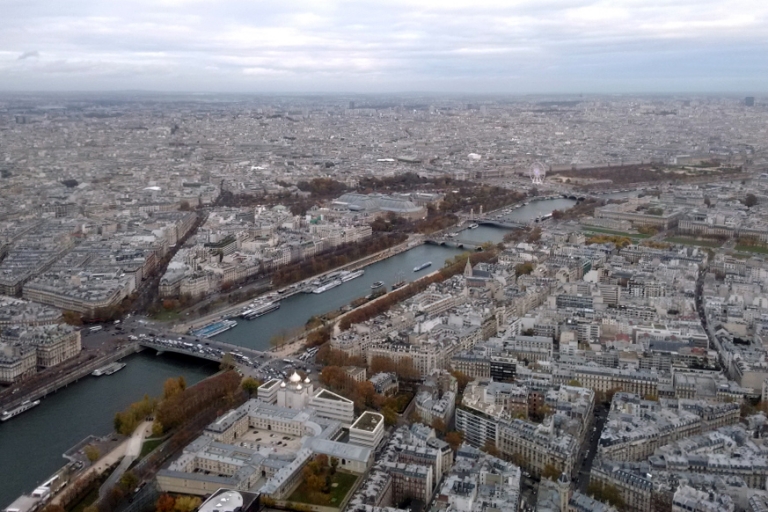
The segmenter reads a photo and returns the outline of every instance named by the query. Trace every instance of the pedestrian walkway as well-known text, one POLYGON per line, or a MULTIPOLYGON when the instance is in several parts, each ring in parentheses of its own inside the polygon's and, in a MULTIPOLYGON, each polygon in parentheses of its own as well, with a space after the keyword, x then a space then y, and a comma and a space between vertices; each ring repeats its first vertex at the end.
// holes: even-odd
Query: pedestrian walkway
POLYGON ((99 489, 99 497, 103 498, 106 494, 119 480, 132 464, 140 455, 144 440, 151 433, 152 422, 146 421, 138 426, 130 438, 120 445, 122 448, 122 460, 118 466, 99 489))

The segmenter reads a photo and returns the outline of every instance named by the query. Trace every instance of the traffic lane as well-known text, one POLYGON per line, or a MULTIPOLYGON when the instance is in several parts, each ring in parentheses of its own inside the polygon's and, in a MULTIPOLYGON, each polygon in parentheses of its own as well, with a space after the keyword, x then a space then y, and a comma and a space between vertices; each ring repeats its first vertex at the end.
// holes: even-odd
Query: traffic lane
POLYGON ((596 457, 598 447, 601 434, 607 420, 609 409, 600 405, 595 411, 595 420, 593 429, 589 434, 587 445, 587 451, 586 456, 581 458, 575 483, 577 488, 584 492, 588 486, 589 482, 589 476, 593 462, 596 457))

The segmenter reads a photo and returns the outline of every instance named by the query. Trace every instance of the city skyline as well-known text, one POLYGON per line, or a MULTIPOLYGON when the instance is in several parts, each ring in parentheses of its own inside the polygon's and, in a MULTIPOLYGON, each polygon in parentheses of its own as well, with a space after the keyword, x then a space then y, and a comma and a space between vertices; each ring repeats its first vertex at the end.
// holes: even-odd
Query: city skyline
POLYGON ((7 4, 0 34, 0 91, 134 90, 256 93, 382 93, 413 92, 506 94, 615 93, 680 93, 727 92, 759 95, 768 89, 764 72, 768 45, 762 36, 768 27, 768 6, 753 1, 711 2, 555 2, 475 2, 470 6, 447 2, 367 2, 363 5, 340 2, 288 2, 277 5, 189 0, 150 2, 142 0, 112 4, 84 1, 57 3, 40 0, 7 4))

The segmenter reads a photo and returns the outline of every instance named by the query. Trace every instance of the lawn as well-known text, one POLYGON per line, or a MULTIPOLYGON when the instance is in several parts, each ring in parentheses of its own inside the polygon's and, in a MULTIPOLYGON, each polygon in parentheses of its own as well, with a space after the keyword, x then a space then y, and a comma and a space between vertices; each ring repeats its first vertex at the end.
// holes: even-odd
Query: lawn
POLYGON ((164 322, 168 322, 176 320, 179 318, 179 312, 175 310, 163 310, 157 314, 152 317, 152 319, 157 321, 164 322))
POLYGON ((405 410, 413 398, 414 394, 410 392, 406 391, 400 391, 394 397, 396 401, 396 407, 395 409, 398 414, 402 414, 405 410))
POLYGON ((630 238, 649 238, 651 235, 636 233, 635 234, 606 229, 600 228, 587 227, 583 227, 582 230, 588 232, 606 234, 611 235, 622 236, 630 238))
POLYGON ((768 247, 760 246, 736 245, 735 248, 737 251, 757 253, 764 254, 768 254, 768 247))
POLYGON ((161 444, 165 440, 160 438, 150 439, 144 441, 139 458, 143 458, 150 453, 161 444))
POLYGON ((722 245, 722 242, 711 240, 702 240, 693 238, 683 237, 667 237, 664 241, 678 244, 699 246, 703 247, 718 248, 722 245))
POLYGON ((330 501, 328 504, 324 503, 315 503, 309 496, 303 484, 302 483, 287 500, 291 502, 297 502, 318 505, 337 507, 342 503, 346 496, 357 480, 358 476, 353 474, 337 471, 331 478, 332 485, 330 493, 330 501))
POLYGON ((95 483, 90 491, 79 501, 68 509, 71 512, 82 512, 87 507, 95 503, 98 499, 99 485, 100 481, 95 483))

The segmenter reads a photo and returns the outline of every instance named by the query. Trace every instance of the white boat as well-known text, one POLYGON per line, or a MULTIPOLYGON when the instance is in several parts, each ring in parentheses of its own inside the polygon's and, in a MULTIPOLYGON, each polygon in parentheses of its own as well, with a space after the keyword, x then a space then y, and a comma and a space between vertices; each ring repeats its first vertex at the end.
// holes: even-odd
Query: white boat
POLYGON ((416 267, 415 266, 413 272, 418 272, 422 270, 431 266, 432 264, 432 262, 430 261, 425 263, 424 263, 416 267))
POLYGON ((470 230, 475 229, 479 227, 479 225, 475 223, 471 224, 468 227, 470 230))
POLYGON ((376 289, 380 288, 384 286, 384 282, 382 281, 375 281, 371 286, 372 289, 376 289))
POLYGON ((247 311, 242 314, 243 318, 250 319, 254 319, 276 310, 280 308, 280 301, 271 301, 266 303, 258 305, 247 311))
POLYGON ((331 289, 339 286, 343 284, 342 279, 335 279, 322 285, 312 290, 313 293, 318 294, 323 293, 331 289))
POLYGON ((347 282, 351 280, 355 279, 363 275, 364 275, 365 271, 362 269, 359 270, 350 272, 349 271, 345 271, 341 273, 340 278, 342 282, 347 282))
POLYGON ((40 400, 31 401, 27 400, 18 406, 12 409, 5 411, 0 414, 0 421, 4 422, 40 404, 40 400))
POLYGON ((102 367, 97 369, 92 372, 93 377, 94 376, 111 375, 124 368, 126 365, 125 363, 115 362, 102 367))

